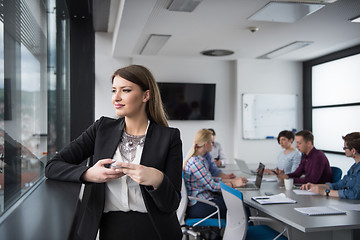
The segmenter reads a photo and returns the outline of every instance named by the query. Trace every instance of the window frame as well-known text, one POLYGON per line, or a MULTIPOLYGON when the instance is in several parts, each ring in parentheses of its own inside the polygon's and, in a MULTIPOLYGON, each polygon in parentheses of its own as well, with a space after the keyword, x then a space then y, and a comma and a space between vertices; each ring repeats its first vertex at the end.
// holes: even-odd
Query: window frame
MULTIPOLYGON (((355 106, 360 106, 360 102, 349 103, 343 104, 336 104, 320 106, 312 106, 312 67, 321 64, 348 57, 353 55, 360 54, 360 45, 358 45, 353 47, 323 56, 318 58, 303 62, 303 121, 304 129, 309 129, 307 130, 313 131, 313 125, 312 127, 313 118, 312 109, 329 108, 344 107, 355 106)), ((327 153, 339 154, 343 155, 343 152, 333 151, 324 149, 320 149, 327 153)))

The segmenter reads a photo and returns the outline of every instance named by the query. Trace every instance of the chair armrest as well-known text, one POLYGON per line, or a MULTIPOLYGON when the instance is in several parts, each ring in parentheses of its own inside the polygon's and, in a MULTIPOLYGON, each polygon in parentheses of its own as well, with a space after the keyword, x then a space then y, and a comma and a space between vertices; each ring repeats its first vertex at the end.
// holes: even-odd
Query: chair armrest
POLYGON ((209 216, 203 218, 199 221, 196 223, 192 225, 195 226, 196 226, 201 223, 210 218, 216 214, 217 215, 219 230, 221 227, 220 214, 220 210, 217 204, 208 200, 203 199, 195 197, 189 196, 188 195, 188 199, 193 200, 194 200, 207 204, 217 209, 212 213, 208 215, 209 216))
POLYGON ((194 200, 210 205, 214 207, 218 207, 217 206, 215 203, 208 200, 203 199, 195 197, 189 196, 187 197, 191 200, 194 200))

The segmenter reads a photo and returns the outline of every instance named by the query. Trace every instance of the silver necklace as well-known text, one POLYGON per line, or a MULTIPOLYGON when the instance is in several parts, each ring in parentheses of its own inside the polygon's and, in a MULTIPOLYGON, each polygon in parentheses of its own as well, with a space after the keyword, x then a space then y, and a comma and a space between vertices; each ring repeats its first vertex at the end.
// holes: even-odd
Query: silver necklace
POLYGON ((128 134, 124 130, 123 132, 121 141, 119 145, 120 151, 121 156, 128 162, 132 162, 135 159, 137 147, 139 146, 143 147, 144 146, 145 138, 146 135, 137 136, 128 134))

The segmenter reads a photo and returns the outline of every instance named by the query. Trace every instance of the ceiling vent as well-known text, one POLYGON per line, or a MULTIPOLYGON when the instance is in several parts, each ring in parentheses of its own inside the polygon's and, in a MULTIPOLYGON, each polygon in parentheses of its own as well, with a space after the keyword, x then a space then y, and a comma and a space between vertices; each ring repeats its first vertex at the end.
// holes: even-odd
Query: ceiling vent
POLYGON ((202 51, 201 54, 207 56, 226 56, 234 54, 234 52, 229 50, 219 49, 214 49, 210 50, 202 51))
POLYGON ((202 0, 173 0, 172 2, 167 9, 171 11, 189 12, 191 12, 200 4, 202 0))

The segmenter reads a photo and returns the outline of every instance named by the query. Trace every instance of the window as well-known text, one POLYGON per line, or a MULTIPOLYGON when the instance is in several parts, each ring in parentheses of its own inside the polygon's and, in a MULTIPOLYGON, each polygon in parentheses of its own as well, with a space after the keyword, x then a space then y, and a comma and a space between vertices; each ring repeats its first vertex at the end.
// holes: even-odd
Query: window
POLYGON ((18 0, 6 1, 0 0, 0 216, 44 177, 44 165, 48 157, 52 156, 56 150, 64 146, 69 140, 69 115, 65 116, 69 108, 68 59, 66 48, 68 37, 66 15, 64 11, 58 12, 54 0, 18 0))
POLYGON ((360 77, 360 47, 357 47, 343 51, 318 59, 304 63, 304 106, 306 110, 304 112, 305 121, 304 126, 312 131, 315 137, 315 146, 320 149, 332 153, 343 153, 342 147, 343 143, 342 137, 351 132, 360 131, 358 122, 360 118, 360 96, 357 91, 360 87, 359 75, 360 77), (305 99, 310 97, 312 99, 305 99))

